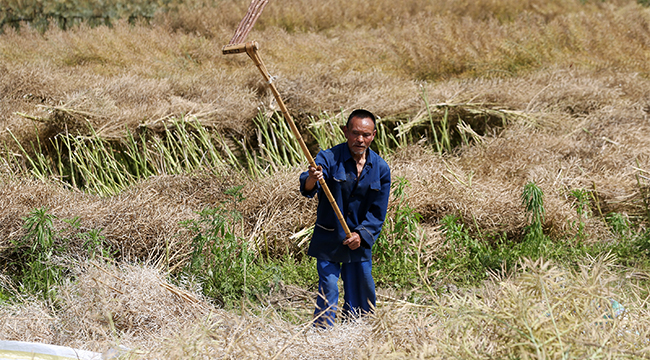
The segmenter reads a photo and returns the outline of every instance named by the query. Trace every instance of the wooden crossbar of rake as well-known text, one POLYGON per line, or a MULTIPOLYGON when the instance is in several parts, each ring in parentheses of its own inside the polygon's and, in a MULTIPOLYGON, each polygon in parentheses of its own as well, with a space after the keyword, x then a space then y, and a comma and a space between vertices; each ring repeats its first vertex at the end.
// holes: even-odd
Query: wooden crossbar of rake
MULTIPOLYGON (((275 85, 258 52, 259 48, 259 44, 255 41, 248 42, 244 43, 243 41, 259 16, 268 0, 253 0, 246 15, 239 25, 234 35, 229 44, 223 47, 222 52, 224 55, 237 54, 245 52, 252 60, 257 67, 268 84, 273 95, 284 117, 288 123, 302 150, 309 163, 312 167, 316 168, 317 166, 293 120, 280 95, 275 85)), ((351 236, 350 230, 339 208, 326 183, 325 179, 321 179, 319 182, 335 213, 346 234, 347 239, 351 236)))

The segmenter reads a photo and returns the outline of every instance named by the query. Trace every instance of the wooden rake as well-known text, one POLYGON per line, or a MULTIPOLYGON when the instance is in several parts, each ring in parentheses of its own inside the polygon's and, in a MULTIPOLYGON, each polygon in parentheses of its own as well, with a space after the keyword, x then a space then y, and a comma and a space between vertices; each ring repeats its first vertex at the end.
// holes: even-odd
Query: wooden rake
MULTIPOLYGON (((316 168, 317 166, 281 97, 273 81, 273 77, 269 73, 258 52, 259 44, 255 41, 243 42, 269 0, 253 0, 245 16, 240 23, 233 37, 227 45, 223 47, 222 52, 224 55, 237 54, 245 52, 252 60, 257 67, 268 84, 274 97, 299 144, 305 156, 312 167, 316 168)), ((341 212, 326 183, 325 179, 321 179, 319 182, 348 238, 351 236, 350 230, 341 212)))

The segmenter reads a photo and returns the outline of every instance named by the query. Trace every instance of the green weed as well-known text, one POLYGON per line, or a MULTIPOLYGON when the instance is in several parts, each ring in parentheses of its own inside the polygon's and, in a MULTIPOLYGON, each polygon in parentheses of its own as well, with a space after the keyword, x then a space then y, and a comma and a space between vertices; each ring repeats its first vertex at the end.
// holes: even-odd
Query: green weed
POLYGON ((547 240, 543 232, 543 226, 545 211, 543 201, 544 193, 534 182, 530 181, 524 186, 521 198, 529 224, 526 228, 525 241, 530 241, 539 244, 540 251, 545 245, 547 240))
POLYGON ((248 267, 253 261, 254 255, 248 248, 248 244, 242 239, 236 236, 230 224, 231 221, 238 221, 239 214, 218 208, 199 211, 199 219, 189 221, 183 224, 195 234, 192 243, 193 250, 190 261, 185 270, 189 274, 197 276, 201 283, 203 293, 217 300, 222 306, 231 305, 249 292, 250 282, 246 283, 249 277, 248 267))
POLYGON ((400 288, 410 288, 418 282, 418 265, 419 245, 418 233, 421 216, 415 209, 411 207, 406 196, 406 190, 410 185, 405 178, 397 177, 391 185, 393 198, 393 203, 388 212, 395 215, 385 222, 382 231, 373 248, 374 268, 376 281, 379 286, 390 286, 400 288))
POLYGON ((620 213, 611 213, 606 216, 606 221, 613 233, 621 237, 625 237, 630 235, 631 231, 631 224, 627 217, 620 213))
POLYGON ((239 221, 239 213, 221 208, 210 208, 199 212, 199 219, 185 222, 184 226, 194 233, 191 258, 182 273, 200 280, 203 294, 212 298, 221 306, 227 308, 235 308, 243 299, 264 301, 264 294, 268 293, 270 288, 281 283, 292 284, 305 288, 314 287, 317 282, 316 266, 312 258, 304 257, 300 262, 290 253, 279 259, 264 258, 256 255, 251 246, 246 240, 236 235, 232 223, 239 221))
POLYGON ((446 277, 454 282, 467 284, 471 284, 484 279, 489 271, 499 270, 504 262, 512 255, 507 253, 507 249, 509 249, 511 244, 506 244, 501 241, 497 242, 494 248, 486 241, 471 235, 468 230, 462 222, 460 217, 453 215, 447 215, 441 221, 443 228, 445 240, 444 245, 447 250, 436 259, 434 263, 434 269, 447 272, 446 277))
MULTIPOLYGON (((293 254, 287 254, 278 259, 258 256, 249 242, 236 234, 235 225, 242 216, 235 210, 227 210, 222 206, 205 209, 199 213, 199 219, 187 221, 181 224, 193 233, 192 254, 182 274, 198 279, 201 284, 203 293, 212 298, 220 305, 227 308, 235 308, 243 299, 264 301, 263 295, 269 292, 270 287, 274 287, 280 283, 291 284, 303 287, 314 287, 317 281, 315 262, 306 256, 299 260, 293 254)), ((240 187, 234 187, 226 192, 236 204, 243 199, 240 187)))
POLYGON ((446 252, 440 255, 434 262, 434 269, 446 272, 449 279, 458 283, 474 284, 485 279, 490 272, 498 272, 502 269, 513 268, 523 257, 535 260, 541 257, 559 258, 568 256, 571 246, 551 242, 549 238, 544 235, 542 226, 544 219, 543 191, 533 182, 528 182, 524 187, 522 195, 522 204, 527 215, 529 224, 525 227, 525 234, 519 242, 508 238, 505 234, 492 236, 473 235, 463 223, 462 218, 454 215, 448 215, 441 220, 445 238, 446 252))
POLYGON ((576 199, 575 206, 576 212, 578 216, 578 220, 571 223, 571 226, 577 230, 576 237, 578 241, 584 240, 585 236, 585 220, 590 214, 591 216, 590 203, 591 193, 585 189, 574 189, 569 193, 576 199))
POLYGON ((82 245, 87 252, 90 259, 94 259, 95 257, 112 258, 114 257, 115 253, 106 243, 105 236, 101 235, 101 229, 91 229, 90 231, 84 232, 78 234, 78 237, 84 241, 82 245))
POLYGON ((53 256, 63 248, 65 241, 61 241, 55 228, 53 222, 57 217, 48 213, 48 208, 39 208, 32 211, 24 220, 23 228, 27 230, 27 234, 20 239, 12 242, 14 256, 11 257, 15 259, 12 265, 16 271, 13 278, 14 282, 19 284, 21 292, 38 295, 46 299, 53 299, 55 294, 55 287, 64 275, 66 268, 53 262, 53 256))
POLYGON ((650 250, 650 233, 641 227, 636 233, 625 215, 615 213, 607 215, 606 220, 617 241, 586 244, 581 241, 584 236, 584 218, 590 213, 589 206, 590 192, 580 189, 572 191, 572 196, 576 197, 576 209, 580 219, 573 225, 577 226, 577 243, 574 238, 560 239, 553 241, 543 233, 544 210, 543 191, 533 182, 527 182, 522 193, 522 203, 528 219, 523 238, 519 242, 504 235, 483 238, 472 235, 458 216, 449 215, 442 219, 442 222, 447 250, 436 259, 432 267, 446 273, 447 278, 455 282, 473 284, 485 279, 489 272, 498 272, 502 269, 512 269, 524 258, 535 260, 542 258, 550 259, 571 266, 586 256, 596 257, 608 253, 614 255, 617 261, 632 266, 647 267, 650 250))
POLYGON ((23 227, 27 233, 22 237, 11 242, 12 246, 7 256, 11 259, 9 265, 12 283, 17 285, 13 290, 13 295, 22 294, 34 295, 47 300, 54 300, 56 296, 56 288, 65 278, 71 276, 71 261, 65 259, 65 255, 71 253, 69 249, 71 238, 63 234, 72 234, 84 241, 83 246, 86 250, 89 258, 100 256, 107 258, 112 258, 115 252, 100 233, 102 230, 92 230, 85 232, 79 232, 80 224, 80 219, 76 217, 71 219, 60 219, 56 216, 48 212, 47 208, 43 207, 32 210, 24 219, 23 227), (56 229, 55 222, 60 222, 65 224, 60 231, 56 229))
POLYGON ((612 233, 615 237, 615 241, 606 243, 602 245, 603 249, 600 251, 608 251, 614 254, 619 262, 631 266, 648 267, 650 260, 650 232, 644 227, 631 223, 626 215, 619 213, 610 213, 605 218, 612 233))

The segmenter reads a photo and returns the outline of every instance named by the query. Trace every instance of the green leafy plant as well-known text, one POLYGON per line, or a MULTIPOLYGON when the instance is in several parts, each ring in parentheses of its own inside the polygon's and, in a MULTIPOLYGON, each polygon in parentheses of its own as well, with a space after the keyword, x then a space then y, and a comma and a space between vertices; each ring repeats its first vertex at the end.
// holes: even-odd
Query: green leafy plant
POLYGON ((606 220, 612 233, 618 237, 617 241, 609 246, 607 250, 613 252, 617 257, 622 262, 637 266, 641 263, 648 263, 650 254, 650 232, 642 226, 636 226, 630 221, 626 215, 619 213, 611 213, 606 216, 606 220))
POLYGON ((572 227, 577 228, 576 236, 578 240, 583 240, 585 237, 585 219, 591 214, 590 205, 590 201, 591 195, 589 191, 585 189, 574 189, 569 193, 576 199, 575 208, 578 216, 578 220, 571 223, 572 227))
POLYGON ((307 256, 299 256, 305 254, 296 254, 286 253, 278 258, 266 259, 263 263, 259 263, 260 271, 257 272, 267 280, 267 285, 275 286, 281 283, 286 284, 292 284, 304 289, 308 289, 317 290, 318 276, 315 258, 307 256))
POLYGON ((238 220, 239 214, 235 212, 225 210, 221 208, 208 208, 198 213, 199 219, 186 222, 182 225, 194 233, 192 244, 193 250, 190 261, 185 270, 189 273, 197 276, 201 282, 203 293, 214 298, 223 305, 231 304, 247 292, 247 265, 253 261, 253 255, 249 250, 247 244, 240 238, 235 235, 230 222, 238 220))
POLYGON ((47 300, 54 300, 56 296, 56 288, 64 279, 71 276, 70 260, 66 260, 66 254, 74 254, 70 249, 72 236, 78 237, 83 241, 83 245, 90 259, 100 256, 107 258, 112 258, 115 252, 101 234, 101 230, 93 229, 79 233, 80 219, 76 217, 69 219, 61 219, 50 213, 46 207, 41 207, 33 210, 24 219, 23 227, 26 231, 25 235, 11 242, 12 247, 8 253, 11 284, 18 284, 11 291, 13 295, 20 294, 31 294, 47 300), (56 223, 62 223, 61 228, 57 229, 56 223))
POLYGON ((493 249, 488 242, 471 235, 458 216, 454 215, 447 215, 441 221, 445 240, 444 245, 447 250, 436 259, 435 264, 435 269, 448 271, 447 277, 455 282, 470 284, 482 280, 486 277, 488 270, 496 270, 500 268, 505 257, 502 252, 509 247, 500 247, 493 249))
POLYGON ((646 238, 645 233, 637 234, 633 231, 632 226, 629 220, 624 214, 618 213, 611 213, 604 217, 611 232, 616 237, 616 241, 610 244, 603 244, 601 252, 610 252, 616 255, 617 259, 622 262, 626 262, 631 264, 637 262, 636 260, 646 256, 643 244, 646 238))
POLYGON ((63 246, 64 242, 58 243, 59 233, 55 230, 53 221, 59 219, 54 215, 48 213, 48 209, 44 207, 33 210, 25 219, 23 227, 27 230, 27 234, 18 240, 12 242, 13 248, 13 258, 17 259, 12 264, 16 271, 13 277, 14 282, 19 284, 20 290, 27 293, 38 295, 46 299, 53 299, 56 293, 55 286, 60 282, 67 268, 53 262, 53 257, 63 246))
POLYGON ((394 217, 387 219, 378 239, 373 247, 374 266, 377 283, 382 286, 409 287, 418 281, 417 262, 419 239, 418 235, 421 216, 409 203, 406 194, 406 190, 410 185, 405 178, 397 177, 391 185, 393 198, 393 202, 388 211, 394 217))
POLYGON ((86 250, 90 259, 94 259, 95 257, 100 256, 106 258, 113 258, 114 252, 111 247, 107 245, 105 240, 105 236, 101 235, 102 229, 92 229, 86 232, 82 232, 76 235, 84 241, 83 246, 86 250))
MULTIPOLYGON (((238 211, 225 209, 223 203, 215 208, 207 208, 197 213, 200 218, 186 221, 180 224, 193 233, 191 257, 183 272, 197 278, 201 283, 203 293, 213 298, 222 306, 233 307, 236 302, 252 293, 260 291, 259 286, 265 278, 259 274, 261 269, 255 262, 255 255, 249 247, 248 242, 235 234, 235 224, 242 218, 238 211)), ((241 193, 241 185, 227 190, 227 194, 231 196, 230 202, 238 202, 244 199, 241 193)))
POLYGON ((191 258, 182 273, 197 278, 201 284, 203 294, 213 298, 220 305, 227 308, 235 308, 239 301, 246 299, 262 299, 264 294, 268 292, 269 287, 280 283, 295 284, 304 287, 313 287, 318 283, 314 260, 306 256, 299 260, 291 254, 285 254, 282 258, 276 259, 258 257, 246 240, 236 235, 234 225, 241 217, 237 211, 227 210, 222 207, 204 209, 199 214, 199 219, 184 222, 183 225, 193 233, 191 258))
POLYGON ((606 216, 606 220, 612 232, 617 235, 622 237, 629 236, 631 232, 631 224, 628 218, 624 215, 620 213, 611 213, 606 216))
POLYGON ((524 240, 530 242, 537 244, 541 252, 546 244, 546 238, 543 232, 543 225, 545 213, 543 198, 544 196, 543 191, 534 182, 530 181, 524 186, 521 198, 526 214, 529 223, 525 231, 526 232, 524 240))
POLYGON ((455 215, 447 215, 441 221, 444 234, 446 251, 435 260, 434 267, 439 270, 448 272, 447 278, 460 283, 475 283, 484 279, 489 272, 499 271, 503 268, 513 268, 521 258, 526 257, 534 260, 544 256, 560 257, 565 256, 578 256, 575 252, 583 251, 583 249, 577 249, 573 252, 563 249, 562 244, 553 244, 543 232, 544 213, 543 192, 534 182, 528 182, 525 186, 521 197, 528 221, 523 238, 517 242, 512 239, 508 239, 505 234, 485 238, 479 234, 479 236, 473 236, 465 226, 461 218, 455 215))
POLYGON ((646 231, 640 234, 634 241, 636 249, 638 249, 643 256, 645 261, 648 261, 648 257, 650 257, 650 231, 646 231))

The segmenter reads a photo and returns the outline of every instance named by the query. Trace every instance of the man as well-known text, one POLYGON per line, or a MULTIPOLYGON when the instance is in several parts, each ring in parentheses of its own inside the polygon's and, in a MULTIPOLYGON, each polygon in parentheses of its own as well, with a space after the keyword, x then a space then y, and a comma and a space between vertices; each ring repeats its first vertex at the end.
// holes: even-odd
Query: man
POLYGON ((391 183, 390 170, 387 164, 370 146, 376 134, 375 116, 370 111, 358 109, 351 113, 343 129, 347 142, 320 152, 315 159, 318 168, 310 167, 308 171, 300 174, 300 190, 305 197, 312 197, 318 192, 317 219, 307 255, 316 257, 319 280, 319 295, 314 313, 316 326, 324 327, 334 325, 339 295, 337 282, 340 275, 343 281, 344 297, 343 315, 356 317, 372 311, 376 303, 375 286, 371 271, 371 249, 379 234, 386 216, 391 183), (318 182, 320 178, 324 178, 351 232, 351 236, 347 237, 332 207, 318 182))

